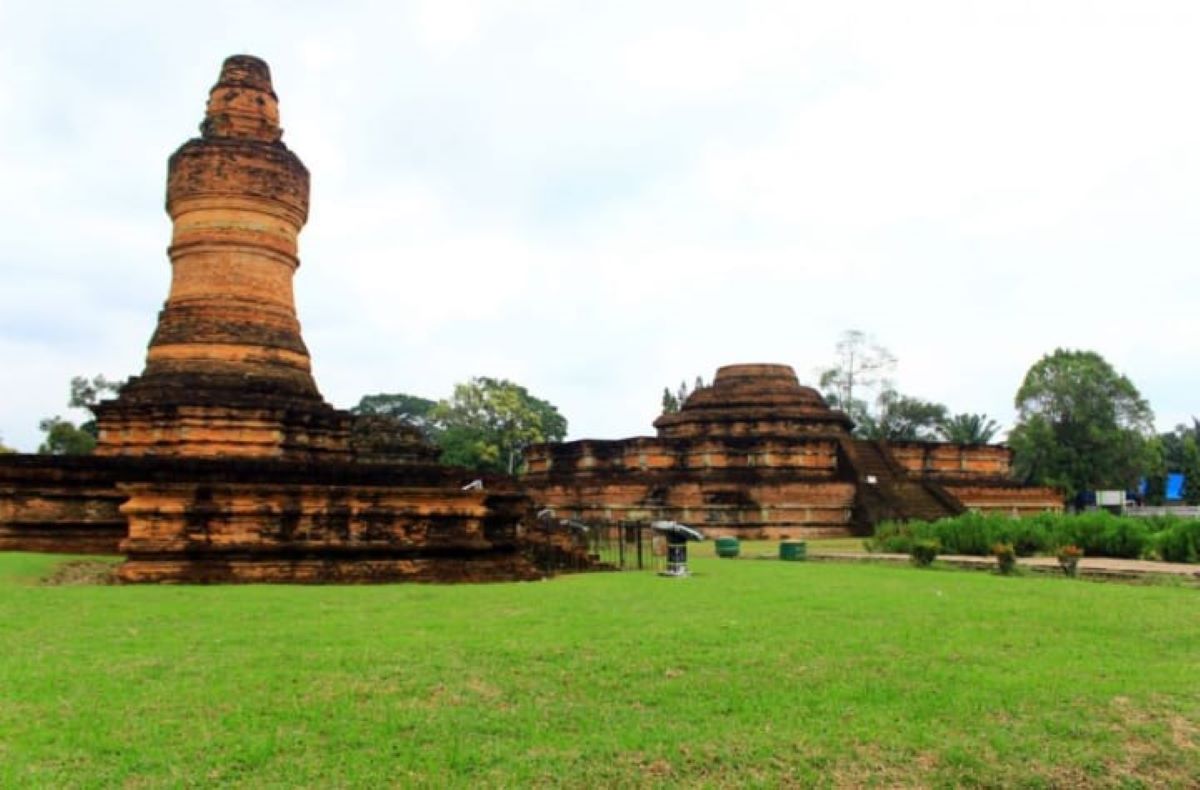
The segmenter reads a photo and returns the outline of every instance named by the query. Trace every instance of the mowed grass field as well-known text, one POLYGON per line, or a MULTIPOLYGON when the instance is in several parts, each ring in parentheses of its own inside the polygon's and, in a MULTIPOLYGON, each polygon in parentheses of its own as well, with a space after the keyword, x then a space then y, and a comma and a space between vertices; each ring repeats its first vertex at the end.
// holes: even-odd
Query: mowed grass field
POLYGON ((1101 584, 1061 579, 865 565, 694 560, 695 577, 679 581, 638 573, 567 576, 545 582, 467 586, 186 587, 40 586, 61 557, 0 553, 0 783, 5 786, 386 785, 780 785, 1194 786, 1200 783, 1200 594, 1195 588, 1101 584))

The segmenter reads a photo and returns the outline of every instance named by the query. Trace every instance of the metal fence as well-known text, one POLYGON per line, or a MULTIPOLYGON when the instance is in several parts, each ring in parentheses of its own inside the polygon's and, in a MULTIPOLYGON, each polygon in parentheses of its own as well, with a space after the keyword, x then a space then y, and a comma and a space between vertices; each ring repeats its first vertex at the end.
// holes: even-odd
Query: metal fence
POLYGON ((1183 518, 1200 518, 1200 506, 1141 506, 1139 507, 1127 507, 1123 510, 1124 515, 1136 517, 1172 516, 1183 518))
POLYGON ((590 556, 605 569, 616 570, 640 570, 659 571, 665 568, 665 540, 650 527, 648 522, 623 521, 619 522, 587 522, 586 535, 590 556))

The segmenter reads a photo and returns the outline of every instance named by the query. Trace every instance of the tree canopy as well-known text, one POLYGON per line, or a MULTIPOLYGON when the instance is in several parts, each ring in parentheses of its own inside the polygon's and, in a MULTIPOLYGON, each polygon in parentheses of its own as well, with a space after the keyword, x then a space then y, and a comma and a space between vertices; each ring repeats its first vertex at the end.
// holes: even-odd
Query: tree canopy
POLYGON ((1200 442, 1200 421, 1193 416, 1191 425, 1179 424, 1171 431, 1159 434, 1159 438, 1162 443, 1164 461, 1168 470, 1175 472, 1182 471, 1186 461, 1185 454, 1185 446, 1187 439, 1191 438, 1194 442, 1200 442))
POLYGON ((938 438, 941 425, 945 419, 947 410, 945 406, 918 398, 901 394, 891 389, 882 392, 877 400, 878 412, 861 414, 855 432, 865 438, 895 441, 932 441, 938 438))
POLYGON ((456 385, 452 397, 438 401, 405 393, 382 393, 365 396, 350 411, 356 415, 354 441, 360 448, 386 450, 394 444, 406 442, 404 430, 416 429, 439 450, 441 463, 484 471, 513 473, 522 461, 524 448, 531 444, 547 441, 559 441, 566 436, 567 421, 552 404, 532 395, 523 387, 508 380, 478 377, 456 385))
POLYGON ((78 375, 71 379, 68 407, 86 410, 93 414, 92 418, 77 424, 58 415, 42 419, 39 423, 39 429, 46 435, 37 452, 44 454, 65 455, 88 454, 94 450, 98 436, 98 430, 94 415, 94 408, 107 395, 116 396, 124 384, 124 380, 110 380, 101 374, 90 379, 78 375))
POLYGON ((438 402, 430 415, 438 428, 437 442, 442 449, 442 463, 490 471, 513 473, 521 462, 524 450, 528 445, 541 442, 563 440, 567 431, 567 421, 552 404, 530 394, 525 388, 507 380, 479 377, 457 385, 451 398, 438 402))
POLYGON ((1015 454, 1015 470, 1028 482, 1060 486, 1070 497, 1083 490, 1114 488, 1128 489, 1134 487, 1146 463, 1146 440, 1152 433, 1153 413, 1132 382, 1095 352, 1057 349, 1034 364, 1027 373, 1014 399, 1019 421, 1008 437, 1015 454))
POLYGON ((959 444, 984 444, 989 443, 1000 429, 1000 425, 985 414, 962 413, 944 418, 938 426, 938 432, 941 438, 948 442, 959 444))
POLYGON ((405 393, 380 393, 362 397, 357 405, 349 410, 354 414, 361 416, 382 416, 391 418, 421 430, 427 437, 432 439, 435 428, 432 413, 438 403, 433 400, 405 393))
POLYGON ((45 435, 38 449, 40 454, 61 455, 89 455, 95 448, 97 441, 95 433, 57 415, 56 416, 42 419, 39 423, 39 428, 45 435))
POLYGON ((1184 482, 1182 494, 1185 503, 1189 505, 1200 505, 1200 444, 1194 436, 1189 435, 1183 439, 1179 469, 1184 475, 1184 482))
POLYGON ((661 401, 662 413, 667 414, 679 412, 687 398, 696 391, 707 386, 702 376, 697 376, 694 384, 690 389, 686 381, 682 381, 676 391, 672 392, 669 387, 664 387, 661 401))

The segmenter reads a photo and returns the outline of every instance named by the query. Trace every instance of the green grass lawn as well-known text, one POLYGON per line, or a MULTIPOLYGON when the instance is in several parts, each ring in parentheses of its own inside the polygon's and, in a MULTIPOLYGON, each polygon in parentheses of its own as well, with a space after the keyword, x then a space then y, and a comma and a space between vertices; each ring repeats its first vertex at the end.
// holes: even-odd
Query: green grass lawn
POLYGON ((523 785, 760 784, 1195 785, 1200 782, 1200 592, 1185 588, 1130 586, 872 565, 695 560, 696 576, 678 581, 639 573, 576 575, 545 582, 467 586, 211 587, 38 586, 59 558, 0 553, 0 786, 324 785, 523 785))

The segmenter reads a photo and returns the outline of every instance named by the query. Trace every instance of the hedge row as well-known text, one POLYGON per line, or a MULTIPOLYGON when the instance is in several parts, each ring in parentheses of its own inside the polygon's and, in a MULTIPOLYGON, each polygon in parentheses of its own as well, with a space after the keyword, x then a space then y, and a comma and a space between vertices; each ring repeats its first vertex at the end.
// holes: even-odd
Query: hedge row
POLYGON ((933 522, 884 522, 877 527, 874 537, 867 541, 868 551, 910 553, 915 540, 937 540, 941 553, 990 556, 994 545, 1004 543, 1014 546, 1019 556, 1028 556, 1038 553, 1053 553, 1062 546, 1073 545, 1083 550, 1085 556, 1162 559, 1166 561, 1200 563, 1200 520, 1167 516, 1144 518, 1115 516, 1102 510, 1072 515, 1046 513, 1020 519, 1001 514, 970 513, 933 522))

